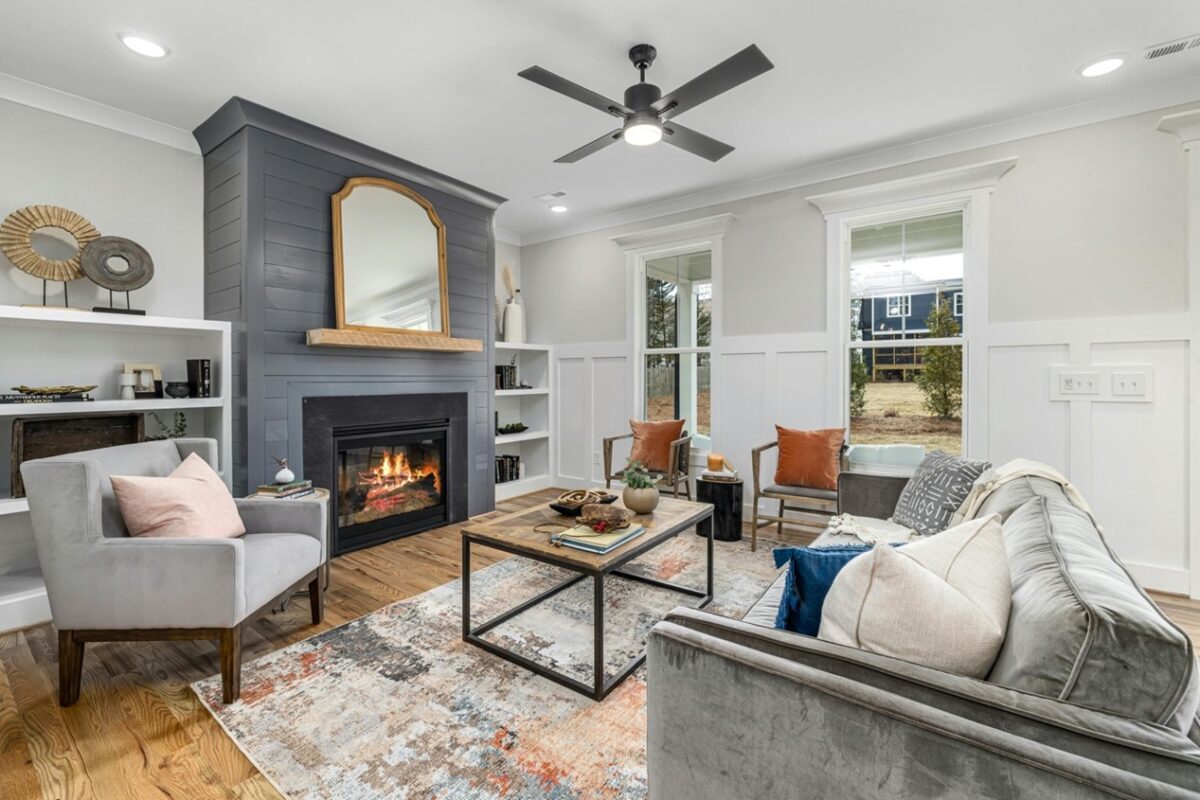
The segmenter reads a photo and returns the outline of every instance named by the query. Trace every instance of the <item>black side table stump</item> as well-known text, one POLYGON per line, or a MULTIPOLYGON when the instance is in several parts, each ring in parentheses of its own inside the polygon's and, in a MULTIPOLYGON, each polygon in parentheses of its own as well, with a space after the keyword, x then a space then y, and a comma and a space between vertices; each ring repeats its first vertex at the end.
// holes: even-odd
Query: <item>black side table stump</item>
POLYGON ((698 478, 696 482, 698 502, 712 504, 714 508, 712 518, 703 520, 696 525, 696 533, 701 536, 708 536, 708 526, 715 525, 712 538, 722 541, 738 541, 742 539, 743 499, 743 481, 717 481, 698 478))

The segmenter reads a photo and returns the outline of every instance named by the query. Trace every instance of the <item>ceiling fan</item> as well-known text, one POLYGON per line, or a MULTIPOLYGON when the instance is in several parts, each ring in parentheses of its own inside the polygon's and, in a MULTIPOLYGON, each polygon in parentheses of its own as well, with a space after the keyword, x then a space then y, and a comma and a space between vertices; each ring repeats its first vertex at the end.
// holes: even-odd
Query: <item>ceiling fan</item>
POLYGON ((638 44, 630 49, 628 56, 640 74, 640 81, 626 89, 623 104, 612 100, 537 66, 518 72, 519 76, 623 120, 620 127, 557 159, 555 163, 573 163, 621 139, 633 145, 651 145, 661 140, 714 162, 733 151, 734 147, 673 122, 674 117, 773 68, 772 64, 756 45, 751 45, 664 96, 659 87, 645 81, 645 73, 656 57, 656 49, 648 44, 638 44))

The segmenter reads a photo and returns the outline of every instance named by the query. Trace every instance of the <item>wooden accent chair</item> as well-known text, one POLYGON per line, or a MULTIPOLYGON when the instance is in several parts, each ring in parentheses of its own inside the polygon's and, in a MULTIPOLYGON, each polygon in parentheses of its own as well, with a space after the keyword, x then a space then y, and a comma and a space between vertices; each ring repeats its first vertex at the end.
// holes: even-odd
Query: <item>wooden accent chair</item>
MULTIPOLYGON (((762 487, 760 464, 763 453, 777 447, 779 439, 752 449, 753 492, 751 550, 755 551, 757 547, 757 533, 760 527, 775 524, 778 534, 782 534, 784 525, 806 525, 812 528, 823 528, 837 512, 838 491, 822 488, 772 484, 762 487), (760 499, 778 500, 779 510, 777 516, 760 513, 760 499), (786 512, 792 512, 800 517, 788 517, 786 512)), ((846 446, 842 445, 840 456, 841 468, 845 469, 846 446)))
MULTIPOLYGON (((690 456, 691 436, 684 431, 681 437, 670 443, 669 467, 665 473, 650 471, 658 478, 657 484, 660 488, 671 492, 674 497, 678 497, 681 491, 688 500, 692 499, 688 470, 690 456)), ((611 489, 612 481, 623 481, 624 469, 613 471, 613 456, 614 444, 618 441, 635 438, 632 432, 620 435, 603 438, 603 453, 606 488, 611 489)))
POLYGON ((219 640, 224 704, 239 699, 242 631, 275 604, 275 600, 307 585, 313 625, 323 619, 323 593, 320 576, 323 553, 322 506, 316 502, 235 500, 247 534, 237 538, 137 538, 127 534, 111 485, 110 475, 166 476, 194 452, 215 468, 217 451, 215 439, 176 439, 119 446, 29 461, 21 465, 37 547, 59 643, 59 703, 66 707, 79 700, 85 643, 107 641, 219 640))

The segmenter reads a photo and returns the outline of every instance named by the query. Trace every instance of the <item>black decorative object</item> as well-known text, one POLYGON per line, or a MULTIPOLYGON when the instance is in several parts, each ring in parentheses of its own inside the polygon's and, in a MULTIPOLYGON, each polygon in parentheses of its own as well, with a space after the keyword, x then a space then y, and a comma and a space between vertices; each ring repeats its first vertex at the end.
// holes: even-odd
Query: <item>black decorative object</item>
POLYGON ((708 526, 713 526, 713 538, 720 541, 738 541, 742 539, 743 481, 715 481, 696 479, 697 501, 701 503, 711 503, 714 507, 712 517, 698 523, 696 527, 697 535, 708 536, 708 526))
POLYGON ((92 282, 109 291, 109 307, 97 306, 92 311, 144 315, 145 311, 131 309, 129 292, 142 287, 150 281, 154 273, 154 266, 151 256, 140 244, 126 238, 114 236, 102 236, 91 241, 82 249, 81 264, 83 272, 92 282), (126 308, 122 309, 113 306, 113 291, 126 293, 126 308), (122 259, 128 266, 123 270, 113 269, 108 262, 114 258, 122 259))
POLYGON ((210 397, 212 392, 211 373, 211 362, 207 359, 191 359, 187 362, 187 369, 189 393, 191 397, 202 398, 210 397))
POLYGON ((164 384, 164 393, 169 397, 179 399, 190 396, 190 387, 188 382, 182 381, 171 381, 164 384))

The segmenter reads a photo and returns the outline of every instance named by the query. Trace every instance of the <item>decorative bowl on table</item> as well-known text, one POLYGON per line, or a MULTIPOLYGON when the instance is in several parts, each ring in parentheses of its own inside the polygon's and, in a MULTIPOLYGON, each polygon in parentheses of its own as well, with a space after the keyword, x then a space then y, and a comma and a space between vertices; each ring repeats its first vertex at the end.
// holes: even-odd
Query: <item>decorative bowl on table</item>
POLYGON ((522 433, 530 429, 527 426, 521 423, 511 423, 500 427, 496 430, 499 435, 506 435, 522 433))
POLYGON ((551 509, 562 515, 570 517, 578 517, 582 514, 584 506, 590 504, 611 504, 618 498, 615 494, 593 490, 573 490, 562 494, 554 501, 549 504, 551 509))

